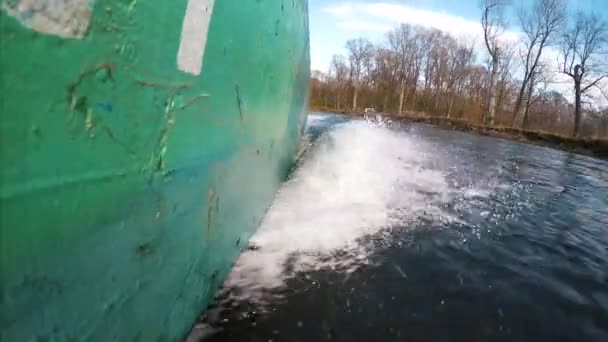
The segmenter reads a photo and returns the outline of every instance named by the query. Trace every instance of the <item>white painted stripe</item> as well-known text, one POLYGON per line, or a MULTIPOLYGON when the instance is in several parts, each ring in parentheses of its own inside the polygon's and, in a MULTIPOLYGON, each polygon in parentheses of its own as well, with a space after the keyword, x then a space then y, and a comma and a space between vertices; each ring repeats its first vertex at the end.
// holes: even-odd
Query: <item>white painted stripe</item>
POLYGON ((180 44, 177 56, 177 65, 180 70, 195 75, 199 75, 202 69, 204 53, 206 44, 209 26, 213 10, 214 0, 189 0, 187 6, 185 16, 183 22, 180 44))

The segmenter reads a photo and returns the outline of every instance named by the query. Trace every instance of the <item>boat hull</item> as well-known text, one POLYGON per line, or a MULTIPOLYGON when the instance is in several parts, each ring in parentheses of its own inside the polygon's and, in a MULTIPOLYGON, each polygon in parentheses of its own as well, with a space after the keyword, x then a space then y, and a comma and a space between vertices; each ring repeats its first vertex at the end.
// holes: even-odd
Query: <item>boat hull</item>
POLYGON ((73 11, 30 5, 48 3, 44 0, 4 1, 0 19, 2 42, 0 57, 2 76, 0 143, 2 168, 1 215, 2 278, 1 327, 3 340, 171 341, 183 338, 215 293, 242 248, 258 226, 279 185, 294 160, 306 110, 310 74, 307 0, 283 1, 178 0, 174 1, 65 0, 53 2, 78 9, 73 11))

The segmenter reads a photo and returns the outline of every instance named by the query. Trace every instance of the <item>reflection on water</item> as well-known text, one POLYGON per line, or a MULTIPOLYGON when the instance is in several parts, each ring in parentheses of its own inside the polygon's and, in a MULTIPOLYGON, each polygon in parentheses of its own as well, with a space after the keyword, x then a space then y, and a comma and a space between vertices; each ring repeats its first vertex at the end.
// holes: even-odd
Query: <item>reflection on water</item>
POLYGON ((197 334, 210 334, 209 341, 368 341, 372 340, 455 341, 497 340, 522 341, 556 340, 608 341, 608 162, 546 148, 422 125, 348 119, 341 116, 316 114, 309 117, 309 147, 289 181, 285 183, 246 252, 241 255, 212 309, 197 330, 197 334))

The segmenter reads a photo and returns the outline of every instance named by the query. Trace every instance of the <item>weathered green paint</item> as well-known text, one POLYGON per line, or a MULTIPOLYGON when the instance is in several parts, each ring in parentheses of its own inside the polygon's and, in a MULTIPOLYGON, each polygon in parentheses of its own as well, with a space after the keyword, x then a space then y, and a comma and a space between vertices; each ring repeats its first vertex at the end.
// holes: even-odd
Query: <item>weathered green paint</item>
POLYGON ((111 341, 162 341, 182 338, 213 295, 242 247, 257 227, 295 153, 306 106, 309 72, 307 0, 215 0, 201 73, 197 76, 179 71, 176 60, 187 1, 96 0, 93 5, 90 24, 82 37, 69 37, 35 30, 4 10, 0 13, 0 67, 2 80, 0 133, 1 171, 1 327, 3 341, 111 341))

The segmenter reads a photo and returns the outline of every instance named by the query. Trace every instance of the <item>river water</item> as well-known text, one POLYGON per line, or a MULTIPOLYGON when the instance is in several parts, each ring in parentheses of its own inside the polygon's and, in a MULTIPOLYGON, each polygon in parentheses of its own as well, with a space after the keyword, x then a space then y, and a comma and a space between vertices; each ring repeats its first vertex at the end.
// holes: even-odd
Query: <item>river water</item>
POLYGON ((280 192, 247 250, 239 257, 216 302, 194 333, 213 341, 608 341, 608 162, 544 147, 415 124, 394 123, 382 118, 351 120, 343 116, 314 113, 308 118, 308 148, 280 192))

